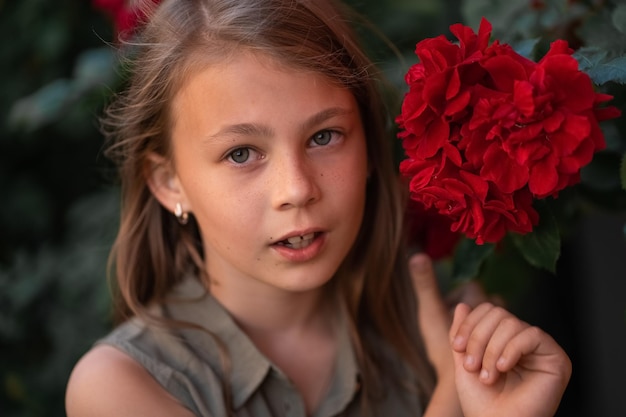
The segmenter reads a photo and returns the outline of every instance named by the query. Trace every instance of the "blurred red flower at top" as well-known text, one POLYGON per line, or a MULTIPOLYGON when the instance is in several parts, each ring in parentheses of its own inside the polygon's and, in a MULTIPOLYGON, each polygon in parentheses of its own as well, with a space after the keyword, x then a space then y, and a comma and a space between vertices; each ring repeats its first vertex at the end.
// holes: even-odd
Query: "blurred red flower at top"
POLYGON ((558 40, 552 44, 548 53, 537 63, 519 55, 508 45, 495 41, 490 46, 491 26, 484 18, 476 35, 471 28, 458 24, 451 26, 451 31, 460 41, 456 45, 442 36, 421 41, 416 47, 419 63, 411 67, 406 76, 406 81, 410 88, 404 99, 401 113, 397 118, 404 150, 407 156, 400 166, 402 174, 409 178, 411 197, 429 209, 435 209, 452 220, 451 230, 461 232, 480 243, 499 241, 507 232, 528 233, 538 222, 538 215, 532 206, 533 200, 557 195, 562 189, 579 181, 581 168, 591 161, 595 152, 604 148, 605 144, 599 121, 619 116, 620 111, 613 107, 598 107, 613 97, 596 93, 590 77, 578 69, 578 64, 566 42, 558 40))
MULTIPOLYGON (((122 39, 126 39, 132 36, 141 20, 146 16, 140 8, 134 6, 132 0, 92 0, 93 6, 107 14, 113 20, 116 36, 122 39)), ((153 4, 158 4, 161 0, 150 0, 153 4)))

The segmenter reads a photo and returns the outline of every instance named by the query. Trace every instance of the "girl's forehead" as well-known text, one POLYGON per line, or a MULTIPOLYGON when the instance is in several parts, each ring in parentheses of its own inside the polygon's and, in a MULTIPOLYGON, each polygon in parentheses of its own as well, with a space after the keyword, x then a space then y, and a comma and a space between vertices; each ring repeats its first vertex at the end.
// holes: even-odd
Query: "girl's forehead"
POLYGON ((212 73, 214 77, 232 78, 233 73, 239 73, 242 65, 250 69, 258 68, 258 72, 246 73, 251 77, 262 80, 264 74, 276 72, 286 74, 297 74, 303 77, 309 77, 316 82, 321 82, 340 88, 344 87, 339 81, 330 77, 321 69, 317 71, 295 63, 295 59, 290 60, 285 57, 278 57, 268 52, 256 50, 250 48, 242 47, 240 48, 231 48, 218 56, 214 54, 204 54, 201 49, 196 51, 191 54, 181 74, 181 79, 176 88, 174 97, 179 96, 190 85, 191 81, 199 75, 208 71, 212 73))
POLYGON ((289 115, 294 121, 311 114, 332 108, 343 108, 347 111, 358 111, 356 100, 351 91, 330 80, 323 74, 312 71, 304 71, 285 64, 270 56, 259 54, 241 53, 233 56, 228 60, 199 67, 189 75, 175 96, 171 107, 172 127, 181 126, 177 123, 189 124, 187 119, 198 116, 204 123, 210 118, 216 123, 226 123, 226 120, 237 120, 267 118, 281 122, 289 115), (281 113, 282 117, 276 118, 277 113, 281 113))
POLYGON ((273 66, 278 69, 278 63, 273 63, 274 59, 267 54, 242 49, 240 50, 234 50, 226 51, 218 55, 214 54, 209 54, 202 50, 192 52, 187 60, 185 67, 185 71, 188 76, 192 76, 204 71, 214 69, 217 71, 223 70, 234 65, 238 65, 244 59, 251 64, 265 67, 269 67, 273 66))

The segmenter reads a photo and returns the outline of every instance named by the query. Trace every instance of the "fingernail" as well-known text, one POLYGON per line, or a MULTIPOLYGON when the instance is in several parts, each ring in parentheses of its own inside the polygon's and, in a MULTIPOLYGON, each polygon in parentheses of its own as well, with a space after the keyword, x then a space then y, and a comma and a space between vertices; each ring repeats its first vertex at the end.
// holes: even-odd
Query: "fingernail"
POLYGON ((465 365, 471 367, 475 362, 475 360, 473 356, 469 355, 467 355, 465 359, 465 365))
POLYGON ((461 348, 463 344, 463 337, 459 335, 457 335, 453 340, 453 346, 457 348, 461 348))
POLYGON ((506 361, 507 360, 503 357, 500 357, 497 361, 496 365, 499 367, 503 367, 505 365, 506 361))
POLYGON ((485 369, 482 369, 480 373, 480 379, 484 380, 488 380, 489 376, 489 372, 485 369))

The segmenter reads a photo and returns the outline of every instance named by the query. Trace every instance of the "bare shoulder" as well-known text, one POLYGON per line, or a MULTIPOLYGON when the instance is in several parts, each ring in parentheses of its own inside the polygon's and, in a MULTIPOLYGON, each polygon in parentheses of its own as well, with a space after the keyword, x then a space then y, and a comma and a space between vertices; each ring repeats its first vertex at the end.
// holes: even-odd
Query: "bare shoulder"
POLYGON ((97 417, 154 416, 193 417, 192 413, 161 387, 143 367, 129 356, 117 349, 106 345, 100 345, 95 347, 82 357, 73 370, 68 383, 66 394, 66 412, 68 417, 97 417))

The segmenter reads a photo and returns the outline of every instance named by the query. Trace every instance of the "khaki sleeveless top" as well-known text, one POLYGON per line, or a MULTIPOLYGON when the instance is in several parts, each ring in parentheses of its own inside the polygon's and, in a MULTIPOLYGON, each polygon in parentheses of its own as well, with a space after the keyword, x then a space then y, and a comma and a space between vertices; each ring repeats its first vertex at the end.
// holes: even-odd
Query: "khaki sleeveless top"
MULTIPOLYGON (((202 328, 179 327, 169 328, 147 324, 135 318, 119 326, 98 343, 108 344, 123 351, 144 367, 163 387, 196 415, 204 417, 219 417, 227 415, 226 405, 228 400, 237 417, 306 417, 304 402, 295 387, 280 369, 273 365, 257 348, 218 301, 209 295, 197 280, 188 279, 173 289, 169 302, 158 309, 158 313, 166 318, 193 324, 202 328), (229 401, 225 394, 226 385, 232 394, 229 401)), ((421 417, 421 406, 415 393, 393 388, 374 401, 369 401, 367 413, 360 399, 360 372, 346 326, 342 326, 345 331, 339 331, 338 349, 332 381, 325 396, 312 417, 344 416, 349 417, 364 416, 421 417)))

